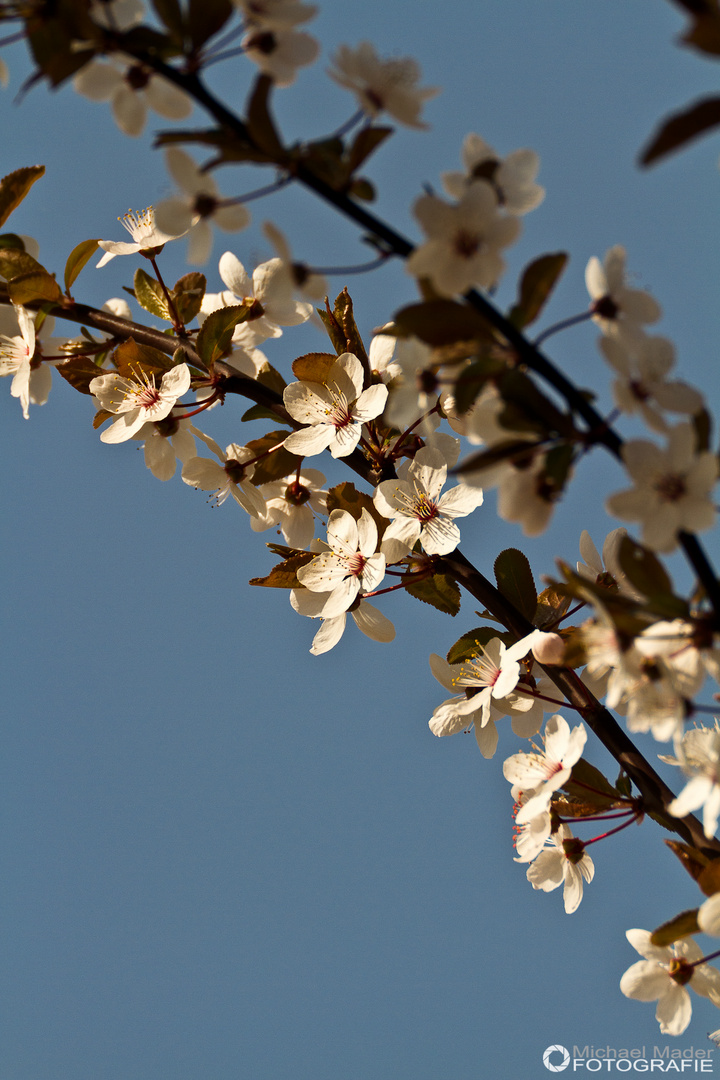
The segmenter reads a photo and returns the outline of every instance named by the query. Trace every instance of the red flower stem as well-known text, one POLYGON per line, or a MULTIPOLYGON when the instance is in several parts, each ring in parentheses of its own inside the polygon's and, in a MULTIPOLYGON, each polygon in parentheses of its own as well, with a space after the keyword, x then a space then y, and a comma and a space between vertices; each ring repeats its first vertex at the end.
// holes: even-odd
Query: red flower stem
POLYGON ((586 841, 583 841, 583 845, 586 847, 593 843, 611 836, 623 830, 636 821, 640 815, 636 811, 629 820, 614 828, 598 836, 586 841))

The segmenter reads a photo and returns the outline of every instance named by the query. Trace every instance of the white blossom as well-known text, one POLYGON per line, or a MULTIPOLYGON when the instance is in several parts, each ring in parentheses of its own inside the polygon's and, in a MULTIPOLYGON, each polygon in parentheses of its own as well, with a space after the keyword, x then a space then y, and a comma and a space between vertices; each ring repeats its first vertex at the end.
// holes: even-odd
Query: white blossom
POLYGON ((483 181, 492 187, 505 210, 511 214, 522 215, 537 207, 544 200, 545 190, 534 182, 539 168, 539 157, 533 150, 523 149, 512 152, 503 159, 477 134, 471 133, 463 139, 462 158, 466 173, 454 172, 443 173, 442 179, 446 192, 453 198, 460 199, 469 184, 483 181))
POLYGON ((168 416, 178 399, 189 390, 191 378, 189 368, 183 362, 164 373, 159 388, 155 383, 155 376, 139 368, 132 379, 111 371, 94 379, 89 384, 90 391, 97 399, 101 408, 119 417, 100 434, 101 441, 113 444, 126 441, 133 437, 146 422, 157 422, 168 416))
POLYGON ((248 318, 236 326, 232 340, 244 349, 251 349, 268 339, 283 336, 281 327, 298 325, 307 321, 313 310, 311 304, 294 300, 292 282, 281 260, 276 258, 259 264, 250 278, 242 263, 229 251, 224 253, 219 262, 220 276, 228 290, 219 294, 206 294, 203 300, 201 311, 205 315, 221 308, 245 303, 252 305, 248 318))
POLYGON ((548 808, 554 792, 569 780, 573 766, 581 757, 587 736, 585 726, 580 724, 571 730, 567 722, 560 714, 555 714, 547 722, 544 735, 545 752, 517 753, 504 761, 503 770, 505 778, 525 792, 534 789, 534 794, 521 808, 516 819, 518 824, 522 824, 548 808))
POLYGON ((720 726, 716 720, 713 728, 701 727, 692 728, 675 741, 675 757, 662 756, 661 760, 680 767, 688 780, 687 784, 675 799, 668 806, 669 813, 677 817, 683 817, 703 807, 703 831, 709 839, 716 834, 720 813, 720 726))
POLYGON ((222 230, 232 232, 241 230, 249 224, 250 214, 242 204, 224 203, 218 192, 214 179, 206 172, 202 171, 188 154, 176 147, 170 147, 164 152, 167 169, 183 194, 161 202, 156 208, 155 216, 159 230, 170 235, 181 236, 190 231, 187 258, 189 263, 203 265, 210 256, 213 240, 211 222, 222 230))
POLYGON ((302 380, 289 384, 283 392, 284 406, 295 421, 308 425, 289 435, 284 444, 287 450, 299 456, 312 456, 329 448, 331 455, 336 458, 347 456, 355 449, 361 437, 362 425, 380 415, 384 408, 388 392, 384 384, 374 384, 363 391, 363 370, 360 361, 351 352, 340 355, 328 372, 324 384, 302 380))
POLYGON ((504 272, 505 264, 500 252, 518 238, 521 228, 519 220, 513 216, 499 214, 496 195, 487 184, 474 184, 469 187, 457 204, 450 204, 434 195, 422 195, 414 204, 414 212, 428 238, 426 242, 414 250, 405 264, 407 272, 418 278, 429 278, 436 291, 446 296, 464 293, 473 286, 489 288, 496 284, 504 272))
POLYGON ((419 119, 424 102, 440 93, 439 87, 419 87, 421 72, 417 62, 411 58, 392 58, 385 60, 379 58, 372 43, 366 41, 353 48, 347 45, 340 45, 332 59, 334 67, 328 72, 336 82, 354 93, 361 107, 369 116, 374 117, 383 111, 404 125, 422 129, 428 126, 419 119))
POLYGON ((631 929, 626 932, 627 940, 645 959, 635 963, 624 973, 619 987, 625 996, 644 1001, 658 1001, 656 1016, 662 1033, 677 1036, 685 1031, 691 1019, 692 1003, 686 986, 690 985, 698 993, 708 998, 716 1005, 720 1005, 720 971, 707 964, 696 964, 702 957, 702 951, 692 938, 681 940, 668 947, 652 945, 650 932, 642 929, 631 929))
POLYGON ((645 291, 628 288, 625 283, 625 268, 626 252, 622 246, 616 245, 608 251, 603 264, 594 255, 588 262, 585 274, 586 286, 592 300, 591 308, 594 320, 601 328, 605 335, 618 338, 625 342, 633 342, 643 335, 645 325, 655 323, 661 317, 661 309, 655 300, 645 291))
POLYGON ((105 254, 97 264, 97 268, 104 266, 117 255, 125 255, 141 253, 157 254, 167 242, 178 238, 185 233, 171 235, 161 231, 155 223, 154 207, 148 207, 142 211, 134 211, 130 210, 122 217, 118 219, 132 237, 132 242, 120 242, 100 240, 99 247, 104 250, 105 254))
POLYGON ((563 885, 563 899, 566 913, 570 914, 577 910, 583 895, 583 881, 590 882, 594 876, 594 864, 580 841, 574 841, 570 828, 566 824, 562 824, 557 832, 550 835, 544 848, 540 852, 527 870, 527 879, 535 889, 549 892, 563 885))
POLYGON ((182 481, 195 488, 213 492, 216 506, 221 506, 230 495, 251 517, 260 516, 265 512, 265 501, 259 489, 250 482, 254 468, 254 464, 247 464, 255 457, 248 447, 230 444, 224 453, 216 442, 206 436, 201 436, 216 456, 217 461, 200 457, 193 457, 185 463, 182 470, 182 481))
POLYGON ((74 90, 95 102, 110 101, 115 122, 125 135, 139 136, 145 128, 148 109, 152 109, 163 117, 171 119, 183 119, 191 114, 193 106, 191 100, 186 93, 141 63, 129 59, 124 63, 118 58, 116 62, 90 61, 73 78, 74 90))
POLYGON ((351 608, 359 594, 374 591, 385 577, 385 557, 377 552, 378 533, 375 521, 364 508, 358 521, 345 510, 334 510, 329 517, 327 531, 327 550, 316 555, 311 562, 299 568, 297 572, 298 582, 311 592, 329 594, 317 614, 324 619, 332 619, 351 608))
POLYGON ((645 440, 630 440, 622 447, 622 459, 635 487, 608 496, 605 504, 608 512, 622 519, 641 522, 643 542, 656 551, 671 552, 677 545, 679 531, 684 530, 695 533, 705 531, 713 526, 716 512, 711 494, 718 475, 718 459, 711 451, 695 452, 696 435, 693 426, 687 421, 670 428, 666 449, 645 440))

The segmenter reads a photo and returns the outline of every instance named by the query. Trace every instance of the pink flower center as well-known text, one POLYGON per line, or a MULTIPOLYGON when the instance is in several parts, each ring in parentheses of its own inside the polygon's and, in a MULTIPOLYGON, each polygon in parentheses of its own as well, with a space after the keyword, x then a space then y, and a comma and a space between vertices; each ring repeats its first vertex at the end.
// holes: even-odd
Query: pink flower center
POLYGON ((359 552, 357 552, 347 558, 347 565, 348 569, 353 576, 360 577, 364 570, 367 561, 366 557, 359 552))

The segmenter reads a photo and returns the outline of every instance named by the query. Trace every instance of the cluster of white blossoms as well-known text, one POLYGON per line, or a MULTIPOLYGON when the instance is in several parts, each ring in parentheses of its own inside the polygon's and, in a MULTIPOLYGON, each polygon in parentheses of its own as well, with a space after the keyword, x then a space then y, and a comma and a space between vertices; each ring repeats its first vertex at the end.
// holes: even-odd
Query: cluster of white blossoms
POLYGON ((613 384, 613 395, 619 412, 639 415, 651 429, 667 438, 664 448, 644 439, 627 440, 622 447, 622 460, 635 486, 610 496, 606 502, 608 512, 624 520, 640 523, 643 543, 657 551, 670 552, 677 546, 679 531, 702 532, 714 526, 716 510, 711 494, 718 476, 718 461, 716 455, 698 446, 698 435, 690 419, 671 426, 664 414, 669 412, 692 417, 704 407, 703 397, 696 389, 683 382, 666 378, 675 363, 673 344, 665 338, 646 334, 646 327, 660 320, 660 306, 647 292, 627 287, 625 270, 626 252, 619 244, 608 251, 603 264, 594 256, 586 267, 586 285, 591 298, 591 316, 601 330, 600 351, 617 376, 613 384))
POLYGON ((427 237, 426 241, 411 254, 406 263, 407 272, 420 279, 428 279, 437 293, 443 296, 462 294, 472 287, 491 288, 497 284, 505 269, 501 251, 518 239, 521 229, 519 216, 538 206, 544 196, 544 190, 533 182, 539 166, 538 156, 531 150, 516 151, 503 160, 475 133, 466 137, 463 147, 464 174, 448 172, 443 179, 446 191, 455 201, 451 203, 433 194, 422 195, 414 204, 414 213, 427 237))

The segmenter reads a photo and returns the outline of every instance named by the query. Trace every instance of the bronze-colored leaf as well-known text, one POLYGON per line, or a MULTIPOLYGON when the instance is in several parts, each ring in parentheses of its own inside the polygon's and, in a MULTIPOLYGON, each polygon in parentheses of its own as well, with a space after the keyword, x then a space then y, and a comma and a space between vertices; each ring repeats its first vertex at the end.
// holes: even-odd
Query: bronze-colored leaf
POLYGON ((153 347, 137 343, 131 336, 116 347, 113 353, 113 360, 120 375, 126 378, 136 378, 138 374, 153 375, 166 372, 175 366, 173 359, 153 347))
POLYGON ((331 369, 337 361, 337 355, 328 353, 309 353, 295 359, 292 364, 292 370, 297 379, 300 380, 324 384, 331 369))
POLYGON ((650 939, 651 944, 657 947, 667 947, 681 939, 699 931, 697 919, 698 908, 685 911, 680 913, 664 923, 652 932, 650 939))
POLYGON ((191 272, 178 279, 172 291, 172 297, 180 320, 184 326, 192 322, 199 313, 205 293, 207 284, 205 276, 198 272, 191 272))
POLYGON ((351 174, 369 158, 388 137, 394 133, 394 129, 389 127, 379 127, 368 126, 361 128, 353 141, 348 154, 348 169, 351 174))
POLYGON ((665 839, 665 843, 674 853, 693 880, 698 881, 704 869, 709 865, 710 861, 703 853, 693 846, 677 841, 669 839, 665 839))
POLYGON ((314 556, 312 552, 304 552, 293 555, 274 567, 268 575, 264 577, 250 579, 249 584, 257 586, 291 589, 301 587, 297 577, 297 570, 311 561, 314 556))
POLYGON ((720 125, 720 97, 711 97, 702 100, 665 120, 641 155, 640 165, 649 165, 705 133, 720 125))
POLYGON ((711 861, 703 868, 697 880, 698 884, 705 896, 711 896, 720 891, 720 858, 711 861))
POLYGON ((44 269, 21 274, 12 278, 8 283, 8 292, 11 302, 20 305, 35 301, 48 301, 52 303, 58 303, 62 298, 62 292, 54 277, 44 269))
POLYGON ((190 0, 188 15, 188 28, 193 47, 197 50, 207 41, 218 33, 229 19, 235 10, 231 0, 190 0))
POLYGON ((263 437, 249 441, 246 445, 254 457, 264 454, 267 455, 255 464, 251 481, 255 487, 284 477, 294 473, 297 467, 298 459, 281 445, 288 434, 287 430, 276 430, 268 433, 263 437))
POLYGON ((345 345, 343 350, 351 353, 359 359, 365 372, 369 373, 369 361, 362 338, 357 327, 354 317, 352 300, 346 287, 335 299, 333 314, 337 323, 341 328, 344 335, 345 345))
POLYGON ((70 359, 57 366, 58 373, 72 386, 80 392, 88 395, 92 394, 89 387, 92 380, 106 373, 90 357, 81 355, 70 359))
POLYGON ((34 272, 47 273, 44 267, 23 249, 13 246, 0 249, 0 276, 8 280, 20 275, 34 272))
POLYGON ((10 215, 24 199, 32 186, 45 172, 45 167, 41 165, 18 168, 0 180, 0 227, 4 224, 10 215))

